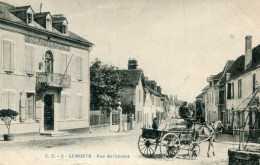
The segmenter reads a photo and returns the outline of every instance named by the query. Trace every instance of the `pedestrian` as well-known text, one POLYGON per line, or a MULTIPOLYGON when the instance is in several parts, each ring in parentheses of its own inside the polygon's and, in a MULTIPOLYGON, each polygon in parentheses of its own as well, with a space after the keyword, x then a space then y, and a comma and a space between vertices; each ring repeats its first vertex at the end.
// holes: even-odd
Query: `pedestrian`
POLYGON ((118 106, 117 109, 119 112, 119 127, 118 132, 121 132, 123 128, 122 125, 122 113, 121 102, 118 102, 118 106))
POLYGON ((157 118, 154 118, 153 121, 152 128, 156 130, 158 129, 157 120, 157 118))

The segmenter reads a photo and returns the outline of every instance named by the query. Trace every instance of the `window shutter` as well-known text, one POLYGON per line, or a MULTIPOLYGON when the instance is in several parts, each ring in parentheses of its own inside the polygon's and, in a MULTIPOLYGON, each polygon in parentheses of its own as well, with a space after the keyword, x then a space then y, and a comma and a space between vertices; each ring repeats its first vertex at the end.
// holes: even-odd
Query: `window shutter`
POLYGON ((71 111, 70 106, 70 96, 68 95, 66 95, 66 119, 70 119, 70 109, 71 111))
POLYGON ((75 70, 76 74, 76 79, 79 80, 80 80, 80 57, 77 56, 75 60, 75 64, 76 68, 75 66, 76 70, 76 72, 75 70))
POLYGON ((72 57, 69 53, 67 56, 67 73, 66 71, 67 75, 71 75, 71 65, 72 67, 71 63, 72 65, 72 61, 69 60, 73 60, 70 58, 72 57))
POLYGON ((62 94, 61 97, 61 104, 60 108, 61 106, 60 111, 60 115, 59 113, 60 120, 63 120, 64 118, 65 104, 65 95, 62 94))
POLYGON ((42 114, 42 100, 37 100, 36 103, 36 120, 40 120, 41 118, 41 114, 42 116, 41 112, 42 114))
POLYGON ((35 48, 33 47, 31 47, 31 74, 35 74, 35 48))
POLYGON ((7 91, 3 91, 2 98, 3 102, 3 106, 2 104, 3 109, 8 109, 8 96, 9 98, 8 93, 7 91))
POLYGON ((75 55, 72 55, 70 66, 70 74, 72 79, 75 79, 75 69, 76 71, 75 58, 76 58, 75 55))
POLYGON ((79 99, 79 119, 82 119, 83 117, 83 96, 80 96, 79 99))
POLYGON ((79 119, 80 117, 80 96, 77 96, 76 99, 76 118, 79 119))
POLYGON ((82 82, 83 78, 83 58, 81 56, 79 59, 80 73, 80 77, 79 77, 82 82))
POLYGON ((27 74, 31 74, 31 48, 28 46, 26 46, 25 49, 25 73, 27 74))
POLYGON ((15 49, 15 45, 12 41, 11 44, 11 55, 10 60, 11 62, 10 67, 11 71, 14 71, 15 70, 14 63, 14 57, 15 53, 14 55, 15 50, 13 49, 15 49))
POLYGON ((26 110, 26 100, 25 93, 23 93, 23 94, 20 99, 21 99, 21 112, 20 117, 22 121, 26 120, 27 119, 26 110))
POLYGON ((10 71, 10 64, 11 60, 10 62, 11 56, 11 46, 10 41, 8 41, 4 40, 3 43, 3 67, 4 71, 10 71))
POLYGON ((9 109, 15 110, 15 93, 10 91, 9 94, 9 109))
POLYGON ((64 74, 65 73, 66 65, 66 54, 62 53, 61 52, 60 66, 60 74, 64 74))
POLYGON ((228 83, 228 88, 227 95, 227 99, 231 99, 231 83, 228 83))

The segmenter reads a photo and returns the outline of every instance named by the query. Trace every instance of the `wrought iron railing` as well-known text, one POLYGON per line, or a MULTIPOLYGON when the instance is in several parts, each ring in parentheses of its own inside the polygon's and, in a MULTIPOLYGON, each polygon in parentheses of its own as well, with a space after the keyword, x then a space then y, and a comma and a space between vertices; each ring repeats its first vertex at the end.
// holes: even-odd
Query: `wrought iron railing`
POLYGON ((57 73, 38 72, 36 75, 36 85, 39 86, 43 86, 41 85, 53 87, 70 88, 71 86, 71 76, 69 75, 65 75, 57 73))

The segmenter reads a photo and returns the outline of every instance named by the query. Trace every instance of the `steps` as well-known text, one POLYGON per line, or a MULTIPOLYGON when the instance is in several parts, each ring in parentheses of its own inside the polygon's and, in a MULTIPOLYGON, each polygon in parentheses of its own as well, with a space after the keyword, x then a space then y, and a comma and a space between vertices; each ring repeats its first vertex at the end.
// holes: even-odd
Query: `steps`
POLYGON ((47 135, 53 137, 60 137, 65 136, 69 136, 71 135, 67 132, 63 131, 54 131, 56 132, 52 131, 46 131, 39 133, 42 135, 47 135))

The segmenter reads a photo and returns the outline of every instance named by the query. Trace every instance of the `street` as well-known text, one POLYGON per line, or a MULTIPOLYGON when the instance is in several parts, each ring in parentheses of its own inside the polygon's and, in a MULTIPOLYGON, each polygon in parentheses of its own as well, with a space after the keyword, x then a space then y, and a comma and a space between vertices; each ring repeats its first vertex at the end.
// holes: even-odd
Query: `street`
POLYGON ((1 145, 0 154, 0 165, 25 164, 63 164, 67 165, 104 164, 173 164, 173 162, 177 164, 211 164, 209 165, 218 164, 228 164, 228 156, 227 152, 231 145, 219 143, 214 143, 216 156, 212 156, 208 158, 206 155, 208 144, 207 142, 200 145, 201 153, 197 160, 191 160, 187 154, 187 150, 182 150, 175 160, 169 161, 165 160, 161 157, 159 147, 158 147, 154 157, 150 158, 143 157, 139 152, 137 144, 139 134, 135 134, 133 135, 126 135, 110 137, 102 137, 87 139, 50 140, 19 143, 11 143, 7 142, 1 145))

